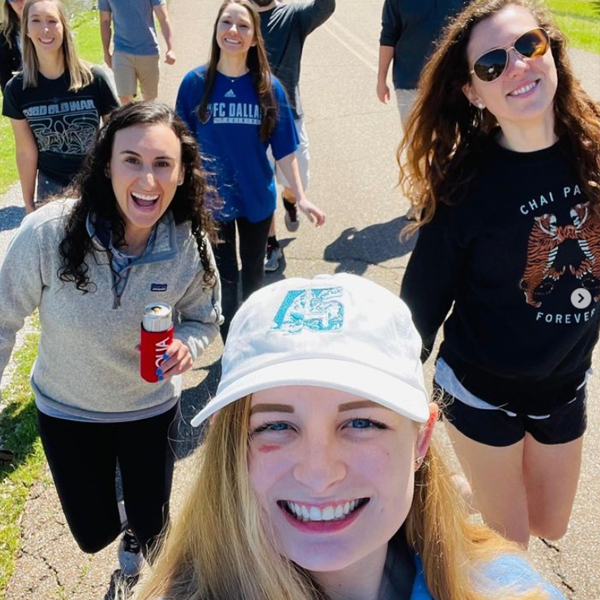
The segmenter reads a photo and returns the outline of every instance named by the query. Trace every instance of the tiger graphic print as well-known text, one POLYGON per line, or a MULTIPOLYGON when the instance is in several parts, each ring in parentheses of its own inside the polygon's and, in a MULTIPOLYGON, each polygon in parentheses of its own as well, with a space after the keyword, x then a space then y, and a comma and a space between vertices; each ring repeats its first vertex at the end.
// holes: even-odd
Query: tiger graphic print
POLYGON ((578 204, 571 209, 570 215, 573 222, 574 238, 577 242, 583 253, 584 257, 577 268, 572 265, 569 266, 570 271, 578 280, 582 281, 582 285, 587 288, 592 287, 596 288, 596 292, 594 296, 594 301, 600 300, 600 291, 598 291, 600 280, 600 262, 598 258, 600 255, 600 221, 596 218, 592 218, 593 215, 588 202, 583 204, 578 204), (591 283, 588 275, 592 278, 591 283))
POLYGON ((528 240, 527 261, 524 273, 520 283, 520 289, 524 292, 527 304, 539 308, 542 303, 534 298, 534 294, 543 295, 550 294, 554 287, 553 282, 557 281, 565 273, 565 266, 558 270, 553 266, 557 256, 559 247, 566 237, 572 237, 573 225, 570 230, 566 227, 558 226, 556 216, 552 214, 545 214, 534 219, 534 223, 528 240), (543 283, 548 283, 547 279, 551 280, 550 284, 543 288, 541 287, 543 283), (571 236, 564 236, 568 232, 571 236))

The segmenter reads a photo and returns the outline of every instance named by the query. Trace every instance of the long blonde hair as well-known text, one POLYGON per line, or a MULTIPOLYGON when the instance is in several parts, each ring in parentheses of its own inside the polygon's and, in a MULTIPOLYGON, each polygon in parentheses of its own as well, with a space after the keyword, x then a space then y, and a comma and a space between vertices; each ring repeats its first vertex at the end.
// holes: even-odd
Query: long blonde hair
MULTIPOLYGON (((62 48, 65 70, 69 76, 69 91, 76 91, 92 83, 93 75, 90 67, 81 60, 77 54, 67 13, 63 3, 59 0, 48 0, 56 6, 63 29, 63 37, 62 48)), ((23 89, 30 87, 37 87, 38 83, 39 62, 35 48, 28 35, 28 16, 32 6, 41 0, 26 0, 23 11, 21 29, 22 53, 23 89)))
POLYGON ((20 20, 15 10, 11 8, 9 0, 0 0, 0 35, 4 36, 9 48, 12 48, 13 42, 13 33, 16 32, 18 33, 20 29, 20 20))
MULTIPOLYGON (((251 488, 248 475, 248 453, 250 396, 224 407, 214 418, 205 440, 196 453, 197 469, 180 515, 174 521, 146 579, 141 584, 136 600, 156 600, 161 597, 170 600, 329 600, 308 572, 286 559, 278 549, 269 524, 265 519, 251 488)), ((518 547, 485 527, 468 523, 462 503, 450 481, 448 472, 435 449, 431 447, 415 479, 415 495, 405 526, 408 544, 422 557, 427 587, 437 600, 547 600, 547 595, 540 590, 521 594, 510 589, 484 593, 474 588, 473 576, 484 563, 506 553, 520 554, 518 547)))

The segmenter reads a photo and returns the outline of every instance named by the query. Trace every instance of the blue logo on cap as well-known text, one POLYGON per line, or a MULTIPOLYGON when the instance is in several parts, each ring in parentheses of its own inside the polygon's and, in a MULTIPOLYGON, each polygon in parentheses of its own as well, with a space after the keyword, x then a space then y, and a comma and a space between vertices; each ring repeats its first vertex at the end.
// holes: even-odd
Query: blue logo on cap
POLYGON ((316 332, 336 331, 341 329, 344 321, 344 305, 338 300, 342 295, 342 287, 337 287, 293 290, 288 292, 274 318, 271 330, 295 334, 305 330, 316 332))

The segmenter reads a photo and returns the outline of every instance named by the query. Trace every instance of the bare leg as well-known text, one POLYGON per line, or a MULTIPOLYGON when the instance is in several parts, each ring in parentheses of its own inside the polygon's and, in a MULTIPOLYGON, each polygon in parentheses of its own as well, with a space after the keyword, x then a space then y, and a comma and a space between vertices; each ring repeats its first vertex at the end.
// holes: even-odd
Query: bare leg
POLYGON ((132 95, 129 95, 125 96, 119 96, 119 99, 121 103, 121 105, 125 105, 133 102, 134 98, 134 96, 132 95))
POLYGON ((526 434, 524 449, 524 481, 527 492, 529 517, 531 534, 553 540, 561 538, 566 532, 576 494, 580 472, 583 443, 583 436, 571 442, 562 444, 548 445, 539 443, 531 435, 526 434))
POLYGON ((296 203, 296 199, 292 189, 287 187, 284 187, 282 194, 284 198, 288 201, 292 203, 296 203))
POLYGON ((446 421, 445 425, 455 451, 472 489, 475 505, 488 525, 506 537, 517 542, 526 548, 528 544, 530 533, 527 492, 523 472, 524 448, 525 444, 524 440, 510 446, 502 447, 489 446, 475 441, 462 434, 452 425, 446 421))
POLYGON ((276 237, 276 229, 275 220, 275 216, 274 214, 271 223, 271 224, 268 235, 270 237, 276 237))

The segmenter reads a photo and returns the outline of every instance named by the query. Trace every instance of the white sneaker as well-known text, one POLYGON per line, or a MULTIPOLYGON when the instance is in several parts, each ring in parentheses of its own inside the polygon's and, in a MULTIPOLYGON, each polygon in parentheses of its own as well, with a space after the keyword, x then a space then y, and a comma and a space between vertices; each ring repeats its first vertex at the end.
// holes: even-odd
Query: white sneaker
POLYGON ((136 577, 140 572, 144 562, 144 558, 139 544, 132 531, 127 528, 122 537, 119 547, 118 556, 121 574, 126 577, 136 577))

